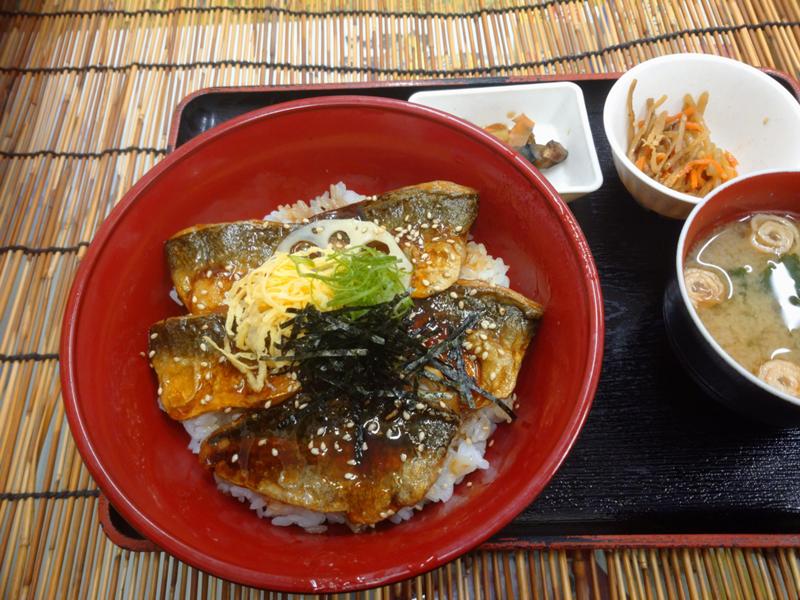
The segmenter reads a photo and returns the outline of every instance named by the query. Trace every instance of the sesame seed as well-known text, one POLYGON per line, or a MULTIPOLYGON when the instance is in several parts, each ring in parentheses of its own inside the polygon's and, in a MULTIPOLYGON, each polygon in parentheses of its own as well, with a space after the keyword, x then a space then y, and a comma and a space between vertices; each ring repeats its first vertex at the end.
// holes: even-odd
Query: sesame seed
POLYGON ((499 309, 499 313, 501 316, 506 314, 506 309, 504 307, 500 307, 499 309))
POLYGON ((357 463, 354 459, 350 459, 346 461, 348 465, 356 465, 357 463))
POLYGON ((279 453, 277 448, 272 448, 271 451, 272 456, 278 456, 278 452, 279 453))
POLYGON ((423 441, 425 438, 425 432, 423 431, 421 431, 418 436, 420 441, 423 441))
POLYGON ((472 487, 473 483, 471 481, 466 483, 466 487, 472 487))
POLYGON ((201 367, 208 367, 208 363, 204 361, 201 361, 200 364, 201 367))
POLYGON ((319 427, 321 428, 318 428, 316 433, 318 437, 319 436, 323 435, 325 432, 325 428, 323 427, 319 427))
POLYGON ((232 410, 232 408, 231 407, 227 407, 224 409, 224 413, 227 414, 229 414, 232 410))
POLYGON ((424 447, 423 444, 419 444, 417 447, 417 451, 420 453, 422 453, 424 451, 424 447))
POLYGON ((407 411, 403 411, 402 415, 404 420, 409 420, 411 417, 410 413, 407 411))
POLYGON ((231 462, 234 463, 236 463, 237 462, 239 457, 238 454, 233 454, 231 458, 231 462))
POLYGON ((408 215, 405 215, 404 220, 406 222, 408 222, 410 219, 410 215, 406 214, 408 215))
POLYGON ((422 223, 420 227, 423 229, 427 229, 431 226, 427 223, 422 223))
POLYGON ((218 363, 222 363, 226 362, 226 358, 224 356, 220 356, 218 360, 218 363))
POLYGON ((200 348, 203 352, 207 351, 207 345, 203 342, 200 343, 200 348))
POLYGON ((446 409, 447 407, 447 405, 441 400, 440 399, 439 404, 442 409, 446 409))
POLYGON ((484 351, 481 355, 481 359, 484 360, 488 359, 489 354, 488 351, 484 351))
POLYGON ((327 447, 325 442, 324 441, 320 443, 320 450, 324 451, 323 452, 327 450, 327 447))
POLYGON ((208 294, 208 290, 204 289, 200 291, 201 296, 202 295, 206 295, 208 294))
POLYGON ((431 284, 431 282, 427 279, 423 279, 422 282, 424 286, 429 287, 431 284))
POLYGON ((455 229, 455 230, 457 233, 462 231, 463 227, 461 226, 457 226, 455 229))
POLYGON ((490 381, 492 381, 496 380, 497 376, 497 371, 490 373, 489 377, 490 379, 490 381))
POLYGON ((151 359, 152 358, 155 356, 155 352, 154 350, 150 350, 148 353, 148 355, 151 359))
POLYGON ((175 363, 177 363, 181 362, 181 358, 176 356, 172 358, 175 363))
POLYGON ((206 380, 211 380, 212 378, 212 374, 209 370, 209 372, 206 372, 205 377, 206 380))
POLYGON ((494 445, 494 441, 493 439, 488 442, 488 447, 492 447, 494 445))
POLYGON ((297 407, 301 410, 308 406, 308 403, 304 403, 297 407))
POLYGON ((272 404, 272 402, 273 401, 269 400, 265 402, 264 407, 266 409, 270 408, 272 404))
POLYGON ((405 453, 401 453, 400 456, 400 458, 401 462, 405 462, 407 460, 407 456, 405 453))
POLYGON ((362 450, 366 450, 368 449, 368 445, 367 442, 363 442, 362 446, 362 450))
POLYGON ((163 391, 163 389, 160 385, 157 390, 157 393, 159 396, 162 395, 163 391))
POLYGON ((341 452, 342 450, 338 442, 339 441, 335 441, 334 443, 334 447, 337 452, 341 452))
POLYGON ((464 341, 462 345, 463 347, 464 348, 468 350, 472 348, 474 346, 468 341, 464 341))
POLYGON ((421 410, 425 408, 425 405, 423 404, 424 403, 418 402, 415 404, 415 408, 419 410, 421 410))
POLYGON ((314 447, 312 447, 310 451, 312 455, 318 455, 320 454, 320 450, 318 448, 314 447))
POLYGON ((344 478, 348 480, 354 480, 358 477, 356 476, 358 475, 348 472, 344 474, 344 478))
POLYGON ((202 303, 198 303, 197 306, 198 309, 203 310, 206 308, 206 305, 202 303))
POLYGON ((211 278, 213 274, 212 270, 207 270, 206 272, 206 276, 207 278, 211 278))
POLYGON ((155 333, 150 334, 150 339, 156 339, 158 337, 158 333, 153 332, 155 333))
POLYGON ((258 446, 265 446, 267 442, 267 438, 263 438, 258 441, 258 446))
POLYGON ((142 351, 138 353, 140 354, 139 355, 144 358, 148 355, 144 354, 146 353, 142 351))
POLYGON ((463 301, 459 301, 458 306, 459 309, 463 310, 465 306, 464 302, 463 301))
POLYGON ((481 327, 485 329, 489 327, 489 321, 485 319, 484 319, 480 321, 481 327))
POLYGON ((196 295, 193 295, 191 299, 192 303, 196 303, 198 300, 196 295))
POLYGON ((205 395, 200 401, 202 405, 208 404, 211 401, 212 397, 211 395, 205 395))
POLYGON ((352 440, 352 436, 348 433, 346 433, 341 437, 346 441, 350 441, 352 440))
POLYGON ((479 336, 481 340, 486 341, 488 340, 488 336, 484 333, 480 333, 479 336))

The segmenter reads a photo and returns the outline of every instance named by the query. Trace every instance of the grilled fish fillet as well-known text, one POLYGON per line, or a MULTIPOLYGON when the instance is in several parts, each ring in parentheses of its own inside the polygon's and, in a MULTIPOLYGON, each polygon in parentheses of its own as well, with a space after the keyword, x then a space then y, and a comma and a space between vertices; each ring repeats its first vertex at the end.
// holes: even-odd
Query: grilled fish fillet
POLYGON ((426 404, 421 410, 409 405, 406 419, 390 404, 375 401, 359 407, 358 413, 346 399, 315 404, 299 394, 295 399, 272 408, 253 411, 212 434, 201 446, 200 461, 218 477, 230 483, 248 488, 274 500, 315 511, 345 513, 350 522, 357 525, 369 525, 385 519, 401 508, 419 503, 439 475, 449 445, 458 428, 458 417, 453 413, 426 404), (364 427, 363 439, 358 436, 359 424, 364 427))
POLYGON ((224 316, 217 314, 170 318, 156 323, 151 327, 149 337, 149 352, 151 362, 158 378, 161 404, 170 417, 177 420, 185 420, 207 412, 233 408, 247 408, 264 405, 268 401, 275 404, 293 395, 298 389, 297 383, 286 375, 272 375, 264 389, 256 392, 249 387, 243 374, 234 367, 215 350, 209 340, 220 347, 224 347, 226 334, 224 316))
MULTIPOLYGON (((475 190, 449 182, 435 181, 388 192, 375 198, 317 215, 314 220, 353 218, 372 221, 384 227, 394 236, 414 266, 412 278, 413 297, 425 297, 449 287, 458 277, 465 254, 467 235, 477 215, 479 194, 475 190)), ((167 261, 178 296, 192 314, 203 314, 222 310, 224 295, 234 281, 272 256, 282 239, 298 226, 264 221, 243 221, 239 222, 196 226, 179 232, 166 243, 167 261)))

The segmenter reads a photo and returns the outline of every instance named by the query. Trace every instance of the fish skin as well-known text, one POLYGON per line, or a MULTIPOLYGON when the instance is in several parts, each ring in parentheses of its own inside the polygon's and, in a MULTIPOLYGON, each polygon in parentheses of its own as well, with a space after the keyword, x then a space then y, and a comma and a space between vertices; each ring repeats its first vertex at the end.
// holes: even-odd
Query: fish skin
POLYGON ((224 295, 236 279, 262 264, 273 255, 280 241, 297 226, 257 220, 195 226, 178 232, 166 242, 165 249, 167 261, 175 288, 181 301, 192 314, 202 314, 220 310, 224 295))
POLYGON ((224 316, 217 314, 195 316, 175 317, 157 322, 150 328, 148 348, 151 363, 157 375, 162 406, 172 419, 185 420, 211 411, 262 406, 268 400, 276 404, 295 394, 299 386, 286 375, 273 375, 263 390, 254 392, 247 384, 244 375, 227 361, 219 362, 221 354, 203 339, 207 337, 220 347, 224 347, 224 341, 226 336, 224 316))
POLYGON ((317 219, 340 218, 355 218, 371 221, 382 226, 395 236, 401 248, 415 267, 411 281, 412 297, 419 298, 426 297, 446 289, 456 281, 465 257, 468 234, 477 216, 479 196, 477 190, 448 181, 432 181, 402 188, 381 194, 374 202, 362 202, 319 215, 317 219))
POLYGON ((347 464, 356 460, 354 427, 347 428, 348 419, 355 418, 348 402, 341 400, 317 404, 306 410, 299 410, 294 406, 304 399, 300 394, 295 399, 272 408, 252 411, 231 424, 216 431, 202 443, 199 458, 215 475, 229 483, 248 488, 274 500, 315 511, 345 513, 349 521, 357 526, 371 525, 386 518, 401 508, 418 504, 438 477, 449 446, 458 428, 458 416, 429 405, 419 411, 411 407, 408 421, 399 414, 391 415, 394 405, 378 402, 369 403, 362 410, 362 424, 372 420, 380 425, 379 433, 364 431, 367 447, 359 464, 347 464), (421 432, 425 432, 424 441, 418 440, 421 432), (348 480, 344 474, 351 474, 356 477, 348 480), (318 453, 311 452, 310 441, 318 453))
MULTIPOLYGON (((467 362, 477 366, 477 384, 498 398, 506 398, 513 393, 520 368, 527 348, 534 336, 544 311, 541 305, 512 290, 477 280, 460 280, 446 291, 427 298, 417 300, 415 310, 437 323, 437 327, 456 328, 471 315, 478 313, 480 318, 474 330, 464 337, 471 347, 465 351, 467 362), (491 373, 496 373, 493 380, 491 373)), ((476 398, 476 403, 479 408, 486 404, 487 400, 476 398)))
MULTIPOLYGON (((415 265, 411 283, 413 297, 424 297, 449 287, 457 278, 466 254, 467 235, 478 213, 478 191, 451 182, 435 181, 407 187, 385 193, 372 200, 367 200, 317 215, 313 220, 348 218, 371 221, 381 225, 397 238, 401 248, 415 265), (412 226, 415 234, 398 235, 397 229, 412 226), (430 227, 422 228, 424 222, 430 227)), ((165 249, 174 286, 182 302, 193 315, 224 310, 224 295, 234 281, 270 258, 283 238, 300 225, 251 220, 229 223, 197 226, 180 231, 167 241, 165 249)))

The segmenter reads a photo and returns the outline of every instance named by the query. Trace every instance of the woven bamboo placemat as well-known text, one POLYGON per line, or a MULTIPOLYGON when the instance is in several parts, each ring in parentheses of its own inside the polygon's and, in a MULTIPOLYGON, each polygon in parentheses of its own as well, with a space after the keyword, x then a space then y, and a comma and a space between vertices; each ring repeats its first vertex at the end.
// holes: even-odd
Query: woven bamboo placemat
MULTIPOLYGON (((57 343, 66 294, 85 247, 105 215, 139 177, 165 155, 172 109, 188 93, 209 86, 361 81, 399 78, 619 71, 653 56, 682 50, 728 55, 752 64, 800 74, 800 8, 796 0, 689 0, 475 1, 362 0, 345 4, 322 0, 242 7, 234 2, 187 7, 171 0, 122 2, 77 0, 58 2, 0 2, 0 270, 0 391, 0 598, 101 597, 251 597, 263 594, 213 578, 161 553, 134 553, 118 549, 102 535, 97 518, 98 490, 80 460, 65 423, 58 382, 57 343)), ((362 595, 377 598, 411 597, 634 598, 798 598, 800 567, 795 549, 772 550, 707 548, 473 553, 425 576, 362 595)))

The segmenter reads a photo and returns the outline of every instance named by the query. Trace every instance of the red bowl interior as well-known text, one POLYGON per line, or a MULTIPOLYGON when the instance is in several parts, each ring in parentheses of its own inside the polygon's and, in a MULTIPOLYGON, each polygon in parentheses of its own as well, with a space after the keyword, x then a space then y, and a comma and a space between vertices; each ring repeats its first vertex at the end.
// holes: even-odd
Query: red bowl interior
POLYGON ((100 229, 81 266, 69 300, 62 337, 62 382, 69 421, 81 454, 100 487, 132 526, 178 558, 219 576, 250 585, 290 591, 330 591, 363 588, 404 578, 430 569, 468 550, 504 526, 541 492, 570 449, 590 407, 600 368, 603 334, 601 297, 596 270, 588 247, 570 211, 540 175, 519 156, 473 126, 433 110, 393 100, 345 97, 294 102, 251 113, 211 130, 174 152, 139 181, 100 229), (460 486, 451 502, 429 506, 407 523, 357 535, 338 530, 323 535, 310 535, 295 527, 279 528, 257 518, 243 505, 217 491, 210 476, 187 449, 187 434, 156 407, 156 381, 141 353, 146 347, 148 327, 155 321, 182 312, 167 296, 171 286, 162 249, 165 240, 179 229, 199 223, 261 217, 279 204, 313 197, 338 180, 366 195, 437 178, 476 187, 482 196, 474 237, 508 262, 513 288, 546 304, 548 311, 519 377, 519 420, 501 427, 487 456, 492 468, 471 475, 472 487, 460 486))
POLYGON ((694 245, 708 235, 717 227, 723 224, 756 212, 783 212, 800 213, 800 171, 788 172, 782 171, 758 174, 744 178, 718 191, 697 209, 684 239, 683 247, 678 250, 684 260, 694 245))

